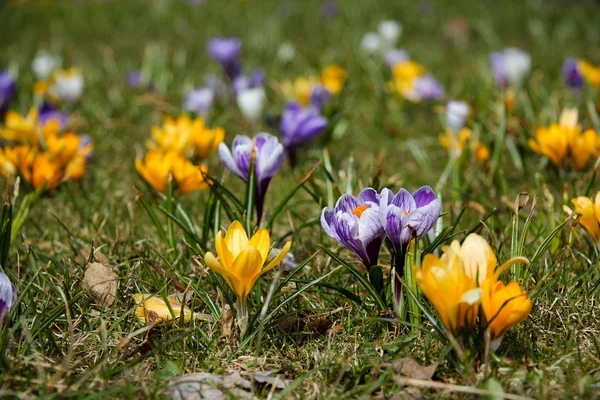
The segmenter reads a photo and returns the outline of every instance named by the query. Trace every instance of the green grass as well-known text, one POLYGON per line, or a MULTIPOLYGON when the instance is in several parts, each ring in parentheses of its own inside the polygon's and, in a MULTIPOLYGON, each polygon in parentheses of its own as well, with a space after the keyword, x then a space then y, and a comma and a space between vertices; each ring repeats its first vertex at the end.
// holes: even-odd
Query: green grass
MULTIPOLYGON (((413 190, 426 183, 435 187, 448 160, 437 139, 443 127, 435 104, 404 104, 379 97, 372 78, 383 80, 385 67, 358 52, 359 39, 382 19, 397 19, 405 28, 399 45, 434 73, 446 88, 447 98, 467 99, 474 111, 473 127, 493 150, 501 123, 499 99, 488 64, 488 52, 511 46, 527 49, 532 55, 532 72, 522 92, 523 101, 507 124, 515 152, 504 151, 495 177, 487 166, 468 161, 461 175, 440 187, 444 205, 444 227, 457 224, 457 231, 475 229, 490 241, 502 262, 510 258, 513 203, 519 192, 528 192, 531 201, 519 215, 522 230, 534 195, 538 203, 524 240, 523 255, 531 258, 551 231, 567 218, 561 206, 590 186, 592 196, 600 185, 592 167, 582 172, 558 171, 526 147, 537 126, 555 121, 564 105, 578 105, 582 127, 594 126, 587 105, 596 103, 599 94, 587 90, 576 98, 561 84, 563 58, 574 55, 600 64, 600 29, 597 22, 598 6, 592 2, 493 2, 406 2, 340 0, 341 16, 328 22, 319 13, 320 1, 210 1, 196 8, 179 1, 67 2, 0 6, 0 67, 19 68, 19 94, 10 107, 24 112, 32 103, 30 62, 40 48, 62 54, 64 64, 80 66, 87 81, 84 96, 71 110, 78 132, 90 134, 96 147, 84 181, 65 185, 37 203, 9 254, 8 271, 19 290, 20 302, 0 379, 1 396, 142 398, 162 396, 168 377, 190 372, 225 374, 238 370, 274 370, 297 386, 282 396, 290 398, 386 398, 412 390, 397 384, 390 363, 407 356, 426 364, 440 361, 434 380, 449 384, 483 387, 484 373, 461 366, 427 321, 415 329, 382 320, 355 278, 320 251, 272 300, 267 313, 278 310, 263 328, 265 335, 240 348, 235 337, 222 337, 220 322, 157 327, 148 334, 134 317, 133 292, 170 294, 178 291, 167 274, 195 293, 189 308, 209 315, 208 297, 221 309, 224 297, 218 296, 213 276, 193 261, 198 252, 180 228, 176 227, 176 248, 169 252, 136 195, 135 184, 155 208, 158 202, 135 173, 134 158, 142 154, 151 126, 160 123, 164 113, 180 114, 184 91, 202 82, 205 73, 221 71, 204 52, 207 39, 218 35, 239 36, 243 41, 243 62, 247 69, 265 67, 268 85, 268 113, 279 113, 285 102, 276 92, 277 82, 318 71, 327 64, 338 63, 350 72, 346 87, 336 102, 340 119, 350 124, 343 139, 328 145, 336 188, 355 193, 369 184, 381 153, 381 186, 413 190), (110 310, 103 310, 85 294, 80 281, 92 248, 97 250, 95 259, 109 264, 119 276, 118 297, 110 310), (334 326, 324 335, 280 332, 276 323, 292 315, 310 321, 326 317, 334 326), (149 103, 142 92, 125 87, 125 73, 149 64, 159 91, 149 103), (324 276, 323 282, 363 296, 362 306, 332 289, 316 283, 279 308, 295 291, 324 276), (448 38, 449 22, 463 17, 470 30, 462 42, 448 38), (276 60, 277 48, 285 39, 295 44, 297 56, 289 65, 276 60)), ((533 300, 532 316, 508 333, 488 374, 499 381, 506 392, 536 398, 597 397, 600 374, 600 342, 598 338, 598 248, 578 226, 571 231, 568 223, 527 271, 527 287, 533 300)), ((314 221, 323 207, 301 189, 275 221, 272 231, 276 240, 291 231, 295 260, 303 261, 324 245, 358 268, 355 256, 328 238, 314 221)), ((269 213, 322 157, 318 143, 311 145, 294 172, 286 165, 272 183, 265 207, 269 213)), ((224 126, 228 145, 237 133, 253 134, 270 128, 248 126, 235 107, 218 112, 210 124, 224 126)), ((179 202, 189 215, 197 232, 202 232, 208 191, 184 196, 179 202)), ((319 167, 308 187, 326 200, 327 174, 319 167)), ((276 272, 266 274, 252 300, 255 312, 268 292, 276 272)), ((225 186, 243 200, 245 187, 232 177, 225 186)), ((419 388, 423 396, 455 397, 454 393, 431 388, 419 388)), ((214 154, 208 166, 219 177, 223 168, 214 154)), ((262 398, 269 395, 271 387, 257 384, 253 391, 262 398)), ((389 264, 389 253, 383 251, 382 264, 389 264)), ((215 251, 211 240, 202 250, 215 251)))

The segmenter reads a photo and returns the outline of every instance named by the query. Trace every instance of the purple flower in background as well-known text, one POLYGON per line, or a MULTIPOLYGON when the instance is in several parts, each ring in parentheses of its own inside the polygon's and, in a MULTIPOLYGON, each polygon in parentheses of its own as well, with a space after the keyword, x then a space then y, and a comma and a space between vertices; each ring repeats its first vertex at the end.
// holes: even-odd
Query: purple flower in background
POLYGON ((284 149, 278 138, 267 133, 260 133, 253 139, 247 136, 241 135, 237 135, 234 139, 231 150, 223 143, 220 144, 218 149, 220 158, 225 167, 245 181, 247 180, 250 168, 252 149, 254 145, 256 188, 256 195, 255 206, 257 214, 257 224, 259 224, 262 217, 265 195, 271 180, 282 167, 284 160, 284 149))
POLYGON ((395 195, 387 188, 382 190, 379 203, 381 211, 380 215, 381 223, 392 243, 396 254, 403 257, 409 242, 413 239, 421 239, 433 227, 439 216, 441 211, 441 201, 437 199, 431 187, 427 186, 423 186, 412 194, 403 188, 395 195))
POLYGON ((323 110, 326 104, 332 96, 330 92, 322 85, 315 85, 312 90, 310 98, 310 104, 319 109, 323 110))
POLYGON ((264 85, 265 78, 265 74, 263 69, 255 69, 249 75, 241 74, 237 76, 233 79, 232 86, 235 94, 237 94, 247 89, 253 88, 260 87, 264 85))
POLYGON ((325 233, 355 253, 360 259, 368 270, 372 267, 377 265, 380 249, 385 236, 385 232, 380 221, 379 196, 373 188, 367 188, 362 190, 357 197, 347 194, 342 195, 338 200, 334 208, 324 207, 321 216, 321 224, 325 233))
POLYGON ((566 85, 570 88, 577 91, 581 88, 584 82, 584 79, 578 67, 578 61, 572 58, 568 58, 564 61, 563 68, 563 77, 566 85))
POLYGON ((263 86, 265 81, 265 73, 264 69, 260 68, 256 68, 258 69, 255 69, 250 73, 249 78, 250 86, 253 87, 263 86))
POLYGON ((138 70, 132 70, 127 73, 126 78, 126 82, 128 86, 133 88, 137 88, 140 86, 141 82, 141 72, 138 70))
POLYGON ((9 279, 4 273, 0 272, 0 327, 5 324, 8 317, 17 299, 16 291, 9 279))
POLYGON ((321 115, 319 111, 316 107, 312 106, 303 107, 299 104, 295 102, 291 102, 286 107, 282 115, 280 123, 280 130, 282 134, 282 142, 285 148, 292 151, 301 144, 311 139, 323 131, 327 127, 328 123, 327 119, 321 115))
POLYGON ((57 121, 59 125, 61 130, 65 128, 67 123, 68 115, 65 113, 60 112, 55 109, 54 105, 48 102, 44 102, 42 106, 38 112, 38 120, 39 124, 43 126, 52 120, 57 121))
POLYGON ((241 43, 240 39, 232 37, 233 38, 215 38, 210 40, 207 45, 207 50, 212 59, 220 63, 231 80, 232 80, 239 75, 241 71, 241 67, 238 61, 238 58, 241 51, 241 43))
POLYGON ((390 68, 398 64, 409 60, 409 55, 405 50, 399 49, 391 49, 385 52, 385 59, 387 64, 390 68))
POLYGON ((0 115, 3 114, 15 92, 16 86, 15 80, 11 74, 6 71, 0 70, 0 115))
POLYGON ((186 94, 184 103, 186 109, 204 117, 206 117, 210 112, 212 108, 215 96, 214 92, 211 88, 205 87, 197 87, 186 94))
POLYGON ((414 93, 418 100, 438 99, 444 96, 445 92, 443 86, 437 80, 433 75, 429 74, 421 77, 416 78, 414 85, 414 93))
POLYGON ((334 18, 338 16, 340 11, 340 9, 338 5, 335 1, 327 1, 321 4, 321 14, 326 18, 334 18))

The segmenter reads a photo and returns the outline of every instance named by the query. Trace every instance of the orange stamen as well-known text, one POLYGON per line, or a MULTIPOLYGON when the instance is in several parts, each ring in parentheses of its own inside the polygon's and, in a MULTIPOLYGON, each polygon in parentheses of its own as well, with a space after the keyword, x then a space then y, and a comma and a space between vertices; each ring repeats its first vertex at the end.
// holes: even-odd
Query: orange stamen
POLYGON ((359 205, 359 206, 355 208, 352 212, 352 214, 356 215, 360 220, 361 216, 365 210, 367 210, 368 207, 364 205, 359 205))

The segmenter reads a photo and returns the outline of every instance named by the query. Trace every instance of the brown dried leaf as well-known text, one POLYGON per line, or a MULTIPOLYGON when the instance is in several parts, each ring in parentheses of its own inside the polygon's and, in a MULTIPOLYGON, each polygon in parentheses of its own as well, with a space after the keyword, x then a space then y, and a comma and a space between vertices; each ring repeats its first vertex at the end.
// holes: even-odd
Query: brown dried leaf
POLYGON ((99 304, 108 308, 112 306, 116 297, 118 282, 118 277, 111 268, 100 263, 90 263, 85 270, 83 278, 83 288, 91 298, 99 304))
POLYGON ((221 334, 222 336, 227 337, 231 336, 233 331, 234 323, 234 317, 233 313, 229 304, 226 304, 222 310, 220 318, 221 334))
POLYGON ((306 332, 322 334, 326 332, 332 324, 333 323, 329 320, 325 318, 319 318, 317 319, 312 321, 307 324, 305 330, 306 332))
POLYGON ((437 368, 438 363, 434 363, 430 365, 425 367, 421 365, 410 357, 405 357, 401 359, 394 362, 394 371, 406 377, 417 379, 426 380, 431 380, 437 368))

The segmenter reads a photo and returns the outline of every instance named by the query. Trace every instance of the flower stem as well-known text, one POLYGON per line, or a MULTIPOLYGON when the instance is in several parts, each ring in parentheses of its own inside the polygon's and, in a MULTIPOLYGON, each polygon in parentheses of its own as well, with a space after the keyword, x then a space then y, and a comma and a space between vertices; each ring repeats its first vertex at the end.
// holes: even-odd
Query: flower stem
POLYGON ((238 326, 240 330, 240 342, 244 338, 248 325, 249 316, 248 315, 248 308, 247 301, 238 298, 235 306, 236 310, 236 317, 238 326))

